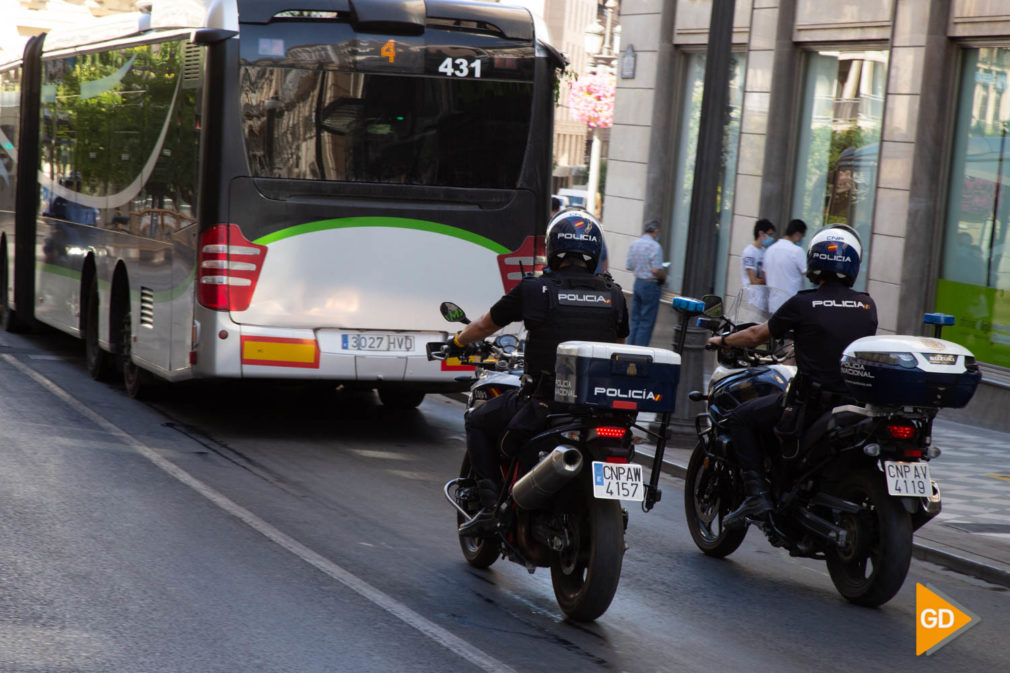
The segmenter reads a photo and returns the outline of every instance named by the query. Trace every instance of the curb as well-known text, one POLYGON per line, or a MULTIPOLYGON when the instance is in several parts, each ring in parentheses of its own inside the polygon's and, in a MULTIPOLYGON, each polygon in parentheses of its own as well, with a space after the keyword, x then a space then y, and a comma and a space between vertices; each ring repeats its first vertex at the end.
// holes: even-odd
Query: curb
MULTIPOLYGON (((963 554, 954 552, 935 544, 929 544, 913 540, 913 558, 936 564, 963 575, 971 576, 996 585, 1010 588, 1010 570, 980 561, 963 554)), ((661 472, 683 480, 686 474, 686 466, 664 458, 661 472)), ((651 469, 654 457, 636 448, 636 462, 640 462, 651 469)))

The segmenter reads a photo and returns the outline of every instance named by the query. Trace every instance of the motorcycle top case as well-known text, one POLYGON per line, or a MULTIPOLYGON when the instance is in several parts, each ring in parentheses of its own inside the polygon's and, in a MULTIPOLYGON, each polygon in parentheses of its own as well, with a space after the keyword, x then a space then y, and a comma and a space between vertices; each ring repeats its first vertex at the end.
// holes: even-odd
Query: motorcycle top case
POLYGON ((618 344, 582 341, 567 341, 558 345, 555 374, 555 401, 583 406, 662 413, 674 411, 677 385, 680 371, 680 356, 670 350, 618 344))
POLYGON ((841 362, 841 373, 849 389, 861 402, 883 406, 963 407, 970 401, 979 383, 981 375, 972 353, 962 346, 948 341, 927 337, 896 335, 885 335, 861 338, 851 343, 844 351, 841 362))

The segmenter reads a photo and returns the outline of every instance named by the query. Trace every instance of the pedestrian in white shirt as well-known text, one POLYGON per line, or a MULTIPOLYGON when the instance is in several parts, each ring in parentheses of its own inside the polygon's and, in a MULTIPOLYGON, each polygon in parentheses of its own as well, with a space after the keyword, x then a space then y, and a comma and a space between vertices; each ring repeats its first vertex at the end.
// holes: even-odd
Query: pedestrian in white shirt
POLYGON ((766 249, 775 241, 775 226, 770 220, 762 218, 756 221, 753 229, 754 241, 745 248, 741 257, 741 291, 736 314, 737 324, 748 323, 760 324, 768 320, 767 288, 763 271, 763 259, 766 249))
POLYGON ((794 219, 789 222, 785 235, 768 248, 764 255, 763 264, 768 293, 768 312, 773 315, 783 303, 802 289, 806 268, 806 254, 802 247, 802 241, 806 234, 807 226, 802 220, 794 219))

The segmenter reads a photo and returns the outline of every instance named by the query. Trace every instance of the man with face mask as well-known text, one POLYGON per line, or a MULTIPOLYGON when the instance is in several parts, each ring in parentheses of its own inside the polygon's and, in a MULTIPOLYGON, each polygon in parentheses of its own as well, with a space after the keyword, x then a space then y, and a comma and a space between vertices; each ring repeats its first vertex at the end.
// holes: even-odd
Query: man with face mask
POLYGON ((763 270, 763 259, 766 248, 775 242, 775 226, 770 220, 761 218, 754 225, 754 241, 745 248, 741 256, 741 291, 736 318, 736 323, 761 323, 768 319, 768 291, 763 270))
POLYGON ((668 275, 662 261, 662 249, 658 242, 660 234, 660 223, 656 220, 650 220, 644 225, 644 234, 630 245, 628 252, 626 266, 627 270, 632 271, 635 277, 630 318, 630 332, 627 343, 632 345, 649 346, 657 315, 662 285, 668 275))

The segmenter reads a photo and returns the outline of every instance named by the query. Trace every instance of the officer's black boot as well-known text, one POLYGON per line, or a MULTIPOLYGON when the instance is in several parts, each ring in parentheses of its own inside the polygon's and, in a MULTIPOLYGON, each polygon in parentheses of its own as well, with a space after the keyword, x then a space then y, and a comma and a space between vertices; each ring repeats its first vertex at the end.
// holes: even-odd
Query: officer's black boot
POLYGON ((743 525, 749 519, 761 518, 773 508, 762 474, 756 471, 744 470, 742 474, 746 496, 741 505, 723 519, 723 526, 728 528, 743 525))
POLYGON ((477 480, 477 492, 482 509, 470 520, 460 525, 458 531, 461 536, 470 537, 484 537, 494 532, 497 524, 496 508, 499 488, 494 481, 486 479, 477 480))

